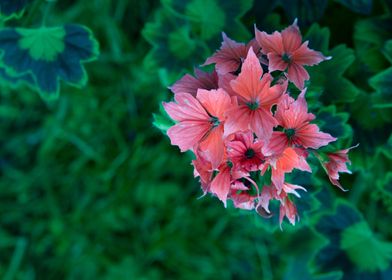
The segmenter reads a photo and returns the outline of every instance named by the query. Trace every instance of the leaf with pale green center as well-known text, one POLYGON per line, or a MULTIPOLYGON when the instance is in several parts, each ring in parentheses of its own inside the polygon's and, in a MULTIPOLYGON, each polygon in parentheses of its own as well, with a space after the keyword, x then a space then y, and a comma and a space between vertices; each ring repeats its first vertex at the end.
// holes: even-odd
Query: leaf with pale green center
POLYGON ((329 242, 315 255, 315 264, 322 268, 323 271, 344 270, 343 280, 356 279, 388 279, 387 275, 392 272, 391 259, 392 261, 392 243, 386 242, 376 237, 360 213, 351 205, 344 203, 338 203, 336 212, 322 216, 317 223, 315 229, 329 242))
POLYGON ((144 59, 145 66, 149 69, 156 69, 163 66, 169 70, 177 72, 180 72, 202 62, 208 54, 208 49, 201 40, 196 40, 188 23, 182 19, 173 16, 165 9, 158 9, 155 14, 153 21, 146 23, 142 32, 143 36, 152 46, 152 48, 144 59))
POLYGON ((98 43, 94 38, 90 30, 83 26, 72 24, 56 27, 41 27, 36 29, 16 28, 5 28, 0 31, 0 49, 2 62, 6 69, 7 74, 14 78, 23 77, 29 75, 33 78, 34 82, 26 80, 29 84, 37 89, 43 98, 48 99, 54 99, 58 97, 60 88, 59 81, 62 80, 68 84, 79 88, 83 86, 87 83, 87 74, 84 68, 83 63, 92 61, 96 59, 99 52, 98 43))
POLYGON ((214 47, 217 47, 221 38, 220 34, 223 30, 231 37, 237 40, 244 40, 249 39, 249 33, 243 24, 239 20, 252 6, 252 0, 239 1, 233 0, 191 0, 187 1, 175 0, 162 0, 163 5, 171 11, 173 15, 186 20, 191 26, 192 32, 203 41, 210 40, 214 43, 214 47))

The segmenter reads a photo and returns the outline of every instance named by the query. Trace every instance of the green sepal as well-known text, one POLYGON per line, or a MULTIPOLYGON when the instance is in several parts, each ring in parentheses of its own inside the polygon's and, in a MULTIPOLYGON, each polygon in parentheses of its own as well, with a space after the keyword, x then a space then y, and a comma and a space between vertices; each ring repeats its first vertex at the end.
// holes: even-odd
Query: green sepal
POLYGON ((159 107, 159 113, 153 113, 153 125, 157 128, 164 134, 166 135, 169 128, 175 124, 174 122, 169 116, 164 109, 162 104, 160 104, 159 107))

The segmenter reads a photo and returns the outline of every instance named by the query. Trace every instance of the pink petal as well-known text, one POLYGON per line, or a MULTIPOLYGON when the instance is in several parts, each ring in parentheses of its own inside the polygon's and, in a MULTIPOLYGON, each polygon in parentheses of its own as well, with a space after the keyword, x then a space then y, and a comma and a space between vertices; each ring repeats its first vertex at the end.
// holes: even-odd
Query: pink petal
POLYGON ((288 65, 288 63, 283 60, 281 55, 280 55, 276 53, 272 52, 267 55, 268 57, 269 65, 268 63, 268 68, 269 72, 272 72, 277 70, 281 71, 285 71, 288 65))
POLYGON ((228 37, 223 31, 222 33, 223 41, 220 50, 214 53, 214 55, 206 60, 206 62, 201 66, 208 65, 214 63, 216 64, 216 69, 219 74, 224 74, 237 71, 240 66, 242 61, 245 57, 247 53, 247 48, 245 44, 236 42, 228 37))
POLYGON ((274 188, 267 186, 263 186, 259 199, 259 203, 258 206, 260 206, 265 209, 266 212, 270 214, 269 205, 270 200, 275 198, 276 196, 276 191, 274 188))
POLYGON ((219 88, 221 88, 225 91, 231 96, 237 96, 237 95, 232 88, 230 84, 232 80, 236 79, 238 77, 230 73, 226 73, 228 74, 220 75, 219 74, 219 78, 218 85, 219 83, 219 88))
POLYGON ((230 189, 230 180, 231 182, 230 175, 230 169, 226 166, 219 171, 219 172, 213 180, 211 184, 210 191, 216 195, 223 202, 225 207, 226 207, 226 202, 230 189))
POLYGON ((293 62, 289 65, 288 70, 288 79, 294 83, 298 88, 302 90, 304 87, 304 81, 309 79, 309 75, 308 73, 303 66, 293 62))
POLYGON ((293 194, 298 197, 300 197, 300 196, 297 192, 296 190, 299 189, 305 191, 307 190, 301 186, 287 183, 286 182, 283 186, 283 189, 285 193, 289 194, 289 193, 293 194))
POLYGON ((172 119, 178 121, 188 121, 201 120, 205 120, 209 121, 210 118, 207 113, 198 100, 188 93, 179 93, 175 95, 175 100, 177 103, 173 102, 165 103, 164 101, 163 106, 165 110, 172 119))
POLYGON ((175 94, 183 92, 192 94, 195 97, 198 89, 207 89, 205 90, 214 89, 218 89, 218 74, 214 71, 210 73, 201 71, 200 69, 195 68, 194 73, 195 71, 196 78, 188 74, 185 75, 172 86, 170 87, 171 91, 175 94))
POLYGON ((271 112, 263 108, 259 108, 259 109, 252 111, 251 111, 249 120, 250 122, 250 127, 254 132, 260 140, 261 139, 264 143, 268 142, 271 136, 273 131, 273 127, 274 127, 279 124, 278 123, 274 117, 273 117, 271 112))
POLYGON ((204 153, 208 161, 210 161, 213 169, 217 168, 221 163, 223 159, 224 152, 223 133, 223 125, 218 125, 220 126, 216 127, 209 131, 209 132, 202 142, 200 144, 200 148, 204 153))
POLYGON ((281 227, 283 220, 284 217, 286 216, 292 225, 295 225, 296 218, 297 216, 297 210, 295 204, 287 198, 284 203, 281 203, 280 208, 280 214, 279 218, 280 226, 281 227))
POLYGON ((329 143, 337 140, 337 138, 333 137, 329 134, 328 133, 320 132, 320 131, 317 125, 313 124, 307 124, 296 130, 295 135, 292 139, 294 144, 304 146, 302 147, 317 149, 328 144, 329 143))
POLYGON ((292 172, 294 168, 304 171, 311 172, 311 169, 306 160, 303 156, 299 155, 294 148, 288 147, 284 151, 281 155, 278 156, 275 163, 272 167, 272 172, 271 179, 275 186, 279 191, 282 190, 284 181, 284 174, 292 172))
POLYGON ((287 137, 285 133, 283 132, 277 131, 272 132, 272 136, 269 141, 268 145, 263 146, 263 153, 267 156, 275 155, 279 155, 282 154, 285 149, 289 146, 289 142, 287 137))
POLYGON ((308 41, 306 41, 294 52, 292 53, 292 57, 291 57, 293 62, 300 65, 306 65, 310 66, 318 64, 323 61, 331 59, 331 57, 325 57, 321 52, 315 51, 309 48, 308 45, 308 41))
POLYGON ((260 80, 263 73, 263 71, 259 61, 252 48, 250 48, 247 56, 242 66, 241 72, 237 78, 230 83, 232 88, 237 94, 243 98, 248 101, 255 101, 257 97, 262 90, 264 85, 260 80))
POLYGON ((269 53, 275 53, 282 56, 284 52, 283 42, 282 41, 282 37, 280 33, 276 31, 272 34, 270 35, 265 32, 262 32, 258 30, 255 25, 255 37, 261 48, 261 52, 267 55, 269 53))
POLYGON ((227 112, 227 118, 224 124, 224 135, 225 137, 235 132, 247 130, 249 127, 249 121, 251 112, 247 106, 246 105, 242 105, 233 108, 227 112))
POLYGON ((280 125, 287 129, 293 129, 302 127, 306 123, 314 119, 314 115, 308 112, 307 103, 305 99, 305 95, 306 89, 304 89, 298 97, 296 101, 287 94, 282 97, 278 105, 275 113, 275 117, 278 121, 280 125))
POLYGON ((263 84, 263 89, 260 93, 258 98, 260 106, 264 107, 266 110, 270 110, 273 105, 279 103, 280 99, 287 89, 287 81, 282 84, 277 84, 271 87, 270 86, 271 80, 272 82, 272 76, 269 74, 265 74, 261 80, 263 84))
POLYGON ((250 195, 246 193, 242 193, 238 194, 234 193, 235 194, 231 195, 231 198, 234 204, 234 207, 247 210, 251 210, 254 209, 255 205, 255 197, 250 195))
POLYGON ((224 113, 232 107, 232 102, 230 97, 223 89, 213 90, 207 90, 199 89, 197 93, 197 98, 210 115, 216 117, 221 121, 224 121, 225 117, 224 118, 224 113))
POLYGON ((171 144, 179 146, 181 152, 193 149, 194 146, 203 138, 210 128, 210 124, 205 122, 199 121, 183 121, 173 126, 168 130, 167 134, 171 140, 171 144))
POLYGON ((302 42, 302 37, 299 29, 297 24, 297 20, 295 20, 293 24, 285 29, 281 33, 284 49, 286 53, 291 54, 300 47, 300 46, 302 42))

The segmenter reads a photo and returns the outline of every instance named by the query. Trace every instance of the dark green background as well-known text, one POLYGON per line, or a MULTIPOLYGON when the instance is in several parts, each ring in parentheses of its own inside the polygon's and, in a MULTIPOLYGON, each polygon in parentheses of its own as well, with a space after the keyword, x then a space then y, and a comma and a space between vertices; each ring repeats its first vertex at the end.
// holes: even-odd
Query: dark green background
MULTIPOLYGON (((70 23, 84 24, 92 30, 100 44, 101 53, 98 60, 86 65, 90 83, 81 90, 63 84, 58 100, 46 102, 34 91, 26 87, 12 88, 2 80, 0 90, 0 279, 11 279, 311 279, 392 279, 392 186, 391 93, 392 25, 390 1, 307 0, 253 1, 222 0, 208 1, 184 0, 140 1, 77 0, 56 2, 47 19, 47 24, 55 26, 70 23), (208 195, 199 199, 202 193, 190 165, 191 155, 181 154, 153 124, 153 113, 159 113, 159 104, 172 98, 168 86, 200 64, 220 46, 221 30, 238 41, 251 39, 254 22, 260 30, 280 30, 297 18, 304 34, 312 47, 335 58, 311 68, 308 99, 310 110, 319 117, 318 122, 322 129, 341 139, 334 148, 345 148, 360 142, 359 147, 351 152, 353 175, 342 175, 342 185, 351 191, 344 193, 330 184, 322 169, 313 161, 313 176, 295 172, 292 179, 307 188, 308 192, 296 201, 301 219, 295 228, 285 221, 281 232, 276 220, 265 220, 256 214, 224 207, 218 199, 208 195), (344 238, 358 241, 348 249, 342 243, 344 238), (224 15, 225 21, 219 21, 218 13, 224 15), (359 224, 352 232, 345 229, 359 224)), ((28 5, 22 18, 4 22, 4 26, 34 27, 41 22, 44 7, 31 12, 28 5)), ((159 117, 154 121, 162 128, 166 127, 159 117)))

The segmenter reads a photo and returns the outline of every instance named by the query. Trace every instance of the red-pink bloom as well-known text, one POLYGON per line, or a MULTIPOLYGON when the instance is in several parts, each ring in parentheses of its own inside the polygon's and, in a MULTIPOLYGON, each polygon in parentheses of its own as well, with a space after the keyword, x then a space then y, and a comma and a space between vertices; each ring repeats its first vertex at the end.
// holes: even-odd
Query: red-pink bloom
POLYGON ((279 215, 280 227, 285 216, 294 226, 297 216, 299 220, 296 207, 294 203, 289 199, 288 194, 291 193, 298 197, 301 197, 296 190, 298 189, 306 191, 306 189, 298 185, 288 184, 290 183, 284 183, 283 186, 282 191, 278 192, 276 188, 272 186, 264 186, 261 193, 259 200, 259 207, 261 207, 268 213, 270 213, 269 204, 271 199, 280 200, 280 213, 279 215))
POLYGON ((223 123, 225 120, 224 113, 233 106, 232 101, 228 94, 222 89, 206 91, 199 88, 196 98, 188 93, 179 93, 175 94, 175 102, 163 103, 164 108, 172 119, 179 122, 169 129, 167 133, 171 141, 172 145, 177 145, 182 152, 195 149, 196 144, 201 149, 212 163, 214 169, 222 162, 224 152, 223 133, 223 123))
POLYGON ((240 43, 236 42, 228 37, 223 31, 222 33, 223 41, 220 49, 211 56, 206 61, 202 66, 211 64, 215 63, 216 65, 215 67, 217 72, 220 74, 224 74, 239 71, 241 67, 243 61, 247 55, 248 51, 252 46, 257 53, 259 49, 258 43, 253 39, 246 46, 244 43, 240 43))
POLYGON ((210 73, 209 72, 205 72, 197 68, 194 68, 195 77, 191 75, 187 74, 183 76, 183 77, 170 87, 171 91, 175 94, 184 92, 192 94, 195 97, 198 89, 206 89, 204 90, 219 89, 218 82, 218 76, 215 70, 210 73))
POLYGON ((279 194, 282 189, 284 184, 285 174, 291 172, 295 169, 298 169, 302 171, 312 172, 310 167, 306 161, 303 151, 297 148, 288 147, 280 154, 276 156, 271 156, 269 159, 269 163, 271 167, 271 180, 279 194))
POLYGON ((317 125, 309 123, 316 117, 313 114, 309 113, 305 96, 306 89, 304 89, 295 101, 286 93, 278 104, 275 114, 275 117, 279 124, 283 129, 283 131, 274 131, 268 146, 269 153, 278 153, 288 146, 295 146, 299 147, 317 149, 337 139, 329 134, 320 131, 317 125))
MULTIPOLYGON (((227 162, 223 162, 218 168, 218 173, 215 177, 211 182, 210 186, 209 191, 214 194, 223 202, 226 208, 226 202, 229 195, 231 191, 245 190, 249 189, 243 184, 237 180, 243 179, 249 182, 254 185, 257 190, 257 185, 249 177, 248 179, 249 174, 240 170, 238 171, 232 169, 231 165, 227 162)), ((246 202, 244 201, 245 195, 241 198, 234 195, 234 203, 243 207, 248 207, 246 202)), ((252 197, 247 197, 250 199, 252 197)))
POLYGON ((227 157, 233 164, 235 169, 243 170, 247 172, 254 171, 261 169, 264 162, 265 158, 261 151, 264 144, 261 140, 255 139, 253 134, 249 129, 245 132, 240 132, 236 133, 232 139, 226 143, 227 149, 227 157))
POLYGON ((239 106, 233 108, 227 112, 227 120, 225 124, 225 136, 238 131, 251 129, 262 141, 267 142, 272 134, 273 128, 278 124, 271 112, 271 107, 278 102, 280 97, 285 91, 287 87, 287 83, 270 86, 272 79, 271 75, 267 73, 263 75, 263 71, 259 61, 252 48, 250 48, 247 56, 242 66, 241 72, 237 78, 231 82, 231 87, 238 96, 239 100, 239 106))
POLYGON ((351 172, 347 167, 347 163, 351 165, 351 163, 348 157, 348 152, 352 149, 358 147, 359 144, 356 145, 351 147, 347 149, 341 150, 333 153, 329 153, 327 154, 328 158, 328 162, 322 164, 327 173, 332 184, 338 187, 344 191, 346 191, 341 185, 339 181, 339 172, 352 174, 351 173, 351 172))
POLYGON ((309 79, 309 74, 303 66, 305 65, 310 66, 320 63, 321 61, 330 59, 332 57, 326 57, 321 53, 313 50, 308 47, 308 41, 302 43, 302 37, 299 29, 297 25, 297 20, 295 20, 293 24, 282 31, 281 33, 276 31, 271 34, 259 31, 255 26, 255 36, 257 41, 261 47, 261 52, 267 55, 269 62, 269 71, 271 72, 277 70, 284 71, 288 70, 288 77, 298 88, 303 89, 304 87, 304 81, 309 79))

